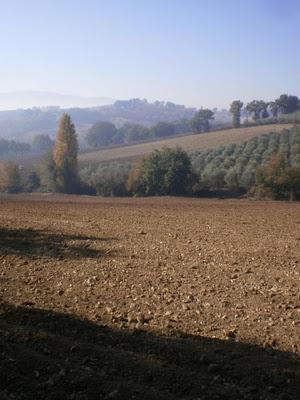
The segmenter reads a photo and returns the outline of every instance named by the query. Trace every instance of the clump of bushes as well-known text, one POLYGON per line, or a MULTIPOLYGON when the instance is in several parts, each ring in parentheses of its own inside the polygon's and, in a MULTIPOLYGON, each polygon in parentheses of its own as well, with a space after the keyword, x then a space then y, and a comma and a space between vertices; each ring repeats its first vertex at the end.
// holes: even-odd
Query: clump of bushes
POLYGON ((15 193, 22 191, 22 183, 21 174, 19 166, 15 163, 11 162, 2 162, 0 165, 0 189, 2 192, 15 193))
POLYGON ((190 158, 186 152, 179 148, 175 149, 167 148, 160 150, 156 150, 132 167, 127 182, 127 188, 129 192, 134 195, 144 195, 148 196, 161 195, 184 195, 190 192, 194 176, 192 169, 190 158))
POLYGON ((86 167, 80 171, 80 175, 81 181, 88 185, 88 187, 93 188, 97 195, 106 196, 124 196, 128 194, 126 187, 126 180, 127 182, 130 167, 129 163, 122 164, 120 163, 113 163, 96 166, 92 166, 86 167))
POLYGON ((300 193, 300 165, 296 166, 290 166, 285 157, 279 153, 273 155, 265 165, 258 168, 256 174, 256 178, 257 186, 256 190, 259 195, 264 196, 271 197, 275 199, 286 198, 292 200, 300 193))

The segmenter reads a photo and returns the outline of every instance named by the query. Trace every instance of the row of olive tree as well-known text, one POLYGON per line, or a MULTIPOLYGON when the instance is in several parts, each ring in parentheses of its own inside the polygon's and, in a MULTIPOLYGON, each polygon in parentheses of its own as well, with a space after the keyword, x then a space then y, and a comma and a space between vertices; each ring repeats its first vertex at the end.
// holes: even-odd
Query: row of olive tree
POLYGON ((0 138, 0 158, 6 158, 19 155, 23 155, 27 153, 29 153, 31 148, 29 144, 21 142, 18 142, 14 140, 11 140, 0 138))
POLYGON ((41 154, 51 150, 55 144, 48 135, 42 134, 38 134, 33 137, 31 144, 17 141, 0 138, 0 158, 3 159, 19 158, 30 153, 41 154))
POLYGON ((205 189, 214 190, 223 189, 236 192, 247 192, 257 185, 257 171, 261 166, 266 165, 274 154, 280 154, 284 159, 287 167, 294 167, 298 168, 300 165, 300 127, 296 127, 279 133, 272 133, 259 137, 255 137, 248 141, 241 144, 233 144, 210 150, 197 151, 191 152, 191 157, 193 169, 198 177, 197 187, 201 190, 205 189))

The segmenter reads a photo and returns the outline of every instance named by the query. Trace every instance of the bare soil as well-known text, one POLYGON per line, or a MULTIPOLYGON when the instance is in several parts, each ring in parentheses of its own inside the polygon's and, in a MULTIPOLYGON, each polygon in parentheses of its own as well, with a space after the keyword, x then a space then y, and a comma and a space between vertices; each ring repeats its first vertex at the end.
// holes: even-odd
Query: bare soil
POLYGON ((202 399, 295 400, 300 398, 300 293, 299 289, 300 265, 300 203, 262 202, 243 200, 209 200, 170 198, 128 199, 104 199, 84 197, 48 195, 1 195, 0 205, 0 399, 79 399, 202 399))

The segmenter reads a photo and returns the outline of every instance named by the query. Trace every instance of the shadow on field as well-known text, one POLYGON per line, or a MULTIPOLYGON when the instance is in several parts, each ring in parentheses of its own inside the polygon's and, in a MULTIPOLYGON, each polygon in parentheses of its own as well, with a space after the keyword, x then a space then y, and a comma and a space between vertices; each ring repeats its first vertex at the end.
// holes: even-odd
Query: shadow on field
POLYGON ((178 333, 171 337, 164 337, 140 331, 118 331, 82 320, 74 316, 60 314, 52 311, 4 305, 0 307, 0 330, 2 338, 0 342, 0 399, 74 399, 78 400, 91 399, 171 399, 201 400, 228 399, 236 400, 247 399, 285 400, 299 399, 300 381, 299 361, 290 354, 251 345, 202 337, 183 336, 178 333))
POLYGON ((94 249, 91 247, 94 243, 112 240, 112 238, 103 238, 80 235, 58 234, 45 231, 30 229, 16 229, 0 228, 0 252, 3 254, 10 254, 23 255, 29 257, 35 257, 68 258, 73 258, 71 259, 86 257, 94 258, 103 256, 107 254, 104 250, 94 249))

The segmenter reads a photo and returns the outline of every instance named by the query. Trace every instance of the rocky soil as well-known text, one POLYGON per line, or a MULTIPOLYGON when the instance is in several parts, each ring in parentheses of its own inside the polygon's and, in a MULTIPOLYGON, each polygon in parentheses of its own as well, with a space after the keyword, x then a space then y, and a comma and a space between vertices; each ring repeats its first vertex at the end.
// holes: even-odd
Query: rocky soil
POLYGON ((188 400, 205 399, 300 399, 300 203, 260 202, 244 200, 208 200, 167 198, 135 199, 101 199, 85 197, 42 195, 4 196, 0 198, 0 352, 0 399, 184 399, 188 400))

